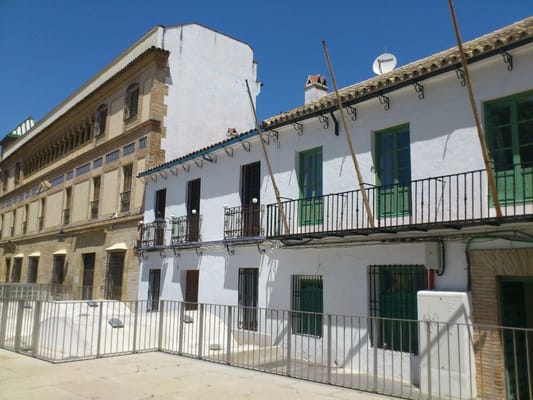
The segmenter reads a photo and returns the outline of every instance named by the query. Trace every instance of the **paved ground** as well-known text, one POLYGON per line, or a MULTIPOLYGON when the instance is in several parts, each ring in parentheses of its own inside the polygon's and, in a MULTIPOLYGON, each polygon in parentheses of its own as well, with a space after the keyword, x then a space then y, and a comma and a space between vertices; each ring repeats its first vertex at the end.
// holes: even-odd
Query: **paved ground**
POLYGON ((13 400, 24 399, 39 400, 43 399, 64 400, 98 399, 127 400, 156 399, 255 399, 276 400, 289 399, 293 400, 336 399, 367 400, 382 400, 387 398, 382 396, 243 369, 163 353, 155 352, 59 364, 52 364, 33 358, 0 349, 0 400, 13 400))

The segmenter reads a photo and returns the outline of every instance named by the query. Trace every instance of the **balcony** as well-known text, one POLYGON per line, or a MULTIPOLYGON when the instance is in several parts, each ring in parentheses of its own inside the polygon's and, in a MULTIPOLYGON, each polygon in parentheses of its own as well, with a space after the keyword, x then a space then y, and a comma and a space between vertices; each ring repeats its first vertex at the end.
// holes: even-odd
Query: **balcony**
POLYGON ((90 217, 91 219, 95 219, 98 218, 99 206, 99 201, 97 200, 95 200, 90 202, 90 217))
POLYGON ((201 216, 197 214, 191 214, 191 215, 174 218, 172 220, 172 229, 171 240, 172 244, 183 243, 196 242, 200 241, 200 232, 201 216))
POLYGON ((264 231, 262 221, 264 213, 264 206, 260 206, 259 204, 253 204, 248 206, 228 207, 224 207, 224 239, 236 239, 243 238, 260 237, 264 236, 264 231))
POLYGON ((70 208, 68 208, 63 210, 63 223, 64 225, 68 225, 70 222, 70 208))
POLYGON ((503 222, 533 220, 533 174, 515 173, 497 174, 497 180, 502 217, 498 219, 489 191, 485 169, 458 174, 448 175, 411 181, 407 183, 388 186, 377 186, 365 189, 373 219, 369 220, 360 190, 356 190, 303 199, 285 201, 281 203, 288 224, 289 232, 285 232, 278 204, 267 205, 267 237, 282 239, 320 238, 330 236, 366 235, 374 233, 394 233, 404 231, 426 231, 432 229, 460 229, 467 226, 482 225, 497 225, 503 222))
POLYGON ((128 191, 120 193, 120 212, 126 212, 130 210, 130 203, 131 195, 131 191, 128 191))
POLYGON ((141 231, 141 247, 146 247, 161 246, 165 245, 165 234, 166 222, 163 218, 150 223, 143 224, 141 231))

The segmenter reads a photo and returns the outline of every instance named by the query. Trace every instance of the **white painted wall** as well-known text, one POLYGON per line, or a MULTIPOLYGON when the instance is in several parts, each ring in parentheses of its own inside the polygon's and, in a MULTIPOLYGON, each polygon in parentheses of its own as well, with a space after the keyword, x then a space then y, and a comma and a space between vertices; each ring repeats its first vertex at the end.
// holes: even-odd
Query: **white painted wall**
MULTIPOLYGON (((184 286, 182 270, 189 268, 200 268, 199 301, 220 304, 237 304, 237 280, 239 267, 260 267, 259 305, 263 307, 288 309, 290 305, 290 274, 321 274, 324 280, 324 312, 368 315, 368 266, 375 264, 427 264, 423 243, 349 245, 338 247, 268 249, 264 255, 259 254, 255 246, 235 248, 235 255, 229 255, 219 242, 223 239, 223 206, 240 206, 240 169, 242 165, 261 160, 261 204, 275 203, 272 185, 257 138, 252 138, 250 153, 239 144, 233 145, 234 155, 230 157, 220 150, 216 164, 204 161, 201 168, 189 161, 189 173, 178 165, 173 174, 167 171, 167 178, 146 179, 146 199, 145 222, 153 222, 155 190, 167 188, 166 217, 185 215, 186 182, 197 178, 201 178, 201 198, 200 213, 202 217, 201 235, 204 242, 218 242, 218 248, 208 243, 199 257, 194 250, 182 250, 180 258, 167 249, 163 260, 158 252, 146 253, 143 259, 139 298, 146 298, 148 269, 162 265, 166 269, 162 298, 182 300, 184 286)), ((357 105, 358 117, 356 121, 349 120, 352 137, 365 183, 376 183, 373 157, 373 136, 376 131, 406 123, 410 125, 412 178, 417 179, 482 169, 483 163, 466 91, 453 72, 423 81, 426 99, 420 100, 411 86, 390 93, 391 109, 386 112, 376 98, 357 105)), ((291 198, 298 198, 297 171, 297 152, 319 146, 323 147, 323 194, 352 190, 358 187, 342 128, 339 136, 334 136, 331 118, 329 129, 324 130, 317 117, 303 122, 305 132, 300 137, 291 125, 279 129, 279 142, 271 142, 267 148, 281 196, 291 198)), ((510 73, 499 55, 473 65, 471 69, 476 97, 481 112, 486 101, 533 89, 530 72, 533 68, 533 44, 513 51, 515 69, 510 73)), ((436 277, 436 289, 462 291, 467 290, 466 240, 455 239, 446 241, 446 269, 444 275, 436 277)), ((179 121, 168 119, 168 128, 179 121)))
POLYGON ((254 101, 260 87, 257 81, 257 71, 253 56, 253 52, 250 46, 221 33, 216 32, 200 25, 190 24, 174 27, 169 27, 164 30, 163 47, 170 51, 169 62, 170 75, 167 79, 168 95, 165 100, 167 107, 167 116, 164 122, 168 134, 162 141, 162 147, 165 151, 166 161, 189 153, 216 141, 224 139, 228 128, 236 128, 238 132, 252 129, 254 125, 253 114, 245 84, 248 79, 254 101))

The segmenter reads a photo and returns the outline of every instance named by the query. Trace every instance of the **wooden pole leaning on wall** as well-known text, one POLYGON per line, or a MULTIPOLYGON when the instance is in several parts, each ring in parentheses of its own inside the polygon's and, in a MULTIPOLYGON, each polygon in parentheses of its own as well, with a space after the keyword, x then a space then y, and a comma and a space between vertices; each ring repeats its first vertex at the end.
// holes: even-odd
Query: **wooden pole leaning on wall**
POLYGON ((488 186, 492 196, 497 218, 502 217, 501 209, 493 170, 490 164, 490 159, 484 135, 481 124, 477 107, 475 100, 467 63, 466 58, 462 44, 454 7, 452 0, 448 0, 452 20, 462 64, 464 71, 467 88, 470 102, 477 130, 478 137, 482 152, 485 169, 487 173, 488 186))
POLYGON ((368 197, 363 182, 358 162, 354 150, 350 135, 349 129, 340 97, 337 86, 333 70, 325 41, 322 41, 322 44, 329 71, 331 77, 335 92, 340 115, 349 148, 356 173, 358 181, 358 185, 362 196, 362 198, 367 215, 368 222, 371 228, 375 227, 373 214, 369 204, 368 197))
POLYGON ((256 111, 251 94, 249 84, 247 79, 246 82, 246 86, 249 99, 251 107, 253 112, 256 129, 258 133, 263 153, 267 166, 270 178, 271 179, 278 208, 284 227, 285 235, 288 235, 290 232, 289 227, 284 210, 283 209, 278 188, 274 177, 270 161, 268 155, 265 143, 263 139, 262 131, 259 123, 256 111))

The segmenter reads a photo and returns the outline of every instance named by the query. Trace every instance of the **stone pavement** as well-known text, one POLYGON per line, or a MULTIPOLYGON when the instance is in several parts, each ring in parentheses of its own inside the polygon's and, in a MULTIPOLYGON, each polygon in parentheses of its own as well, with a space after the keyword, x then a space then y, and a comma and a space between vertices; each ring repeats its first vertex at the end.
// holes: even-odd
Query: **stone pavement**
POLYGON ((64 400, 110 399, 114 400, 169 399, 219 399, 312 400, 319 399, 384 400, 388 397, 373 394, 238 368, 157 352, 145 353, 58 364, 52 364, 33 358, 0 349, 0 400, 14 400, 23 399, 40 400, 45 399, 64 400))

